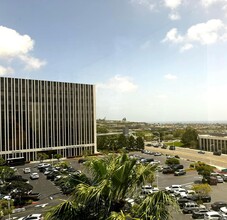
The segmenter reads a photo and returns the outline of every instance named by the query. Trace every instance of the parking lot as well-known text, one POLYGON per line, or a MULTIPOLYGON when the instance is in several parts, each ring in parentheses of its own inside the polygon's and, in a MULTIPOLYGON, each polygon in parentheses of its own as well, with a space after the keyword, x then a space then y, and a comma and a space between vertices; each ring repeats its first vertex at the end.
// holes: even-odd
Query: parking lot
MULTIPOLYGON (((37 167, 38 163, 31 163, 23 166, 18 166, 17 169, 18 174, 22 175, 24 178, 29 179, 30 184, 34 187, 32 192, 39 192, 41 195, 40 200, 28 206, 26 206, 26 210, 20 213, 12 214, 11 216, 18 217, 25 216, 31 213, 43 213, 49 208, 55 205, 60 203, 62 199, 67 199, 68 196, 63 195, 58 187, 56 187, 52 181, 46 179, 46 176, 42 173, 38 171, 37 167), (22 169, 26 167, 30 167, 32 172, 38 172, 40 177, 39 179, 35 180, 30 180, 29 174, 24 174, 22 169)), ((187 171, 186 175, 180 176, 175 176, 172 174, 163 174, 160 172, 156 172, 156 178, 155 183, 159 189, 164 189, 164 188, 173 184, 181 184, 185 188, 189 190, 195 180, 201 179, 201 175, 199 177, 196 171, 187 171)), ((224 193, 227 189, 227 183, 221 183, 216 186, 212 186, 212 190, 211 194, 212 202, 205 205, 209 208, 211 203, 212 203, 215 201, 221 201, 219 200, 227 201, 227 197, 225 193, 224 193)), ((133 152, 132 154, 137 154, 145 158, 154 158, 155 160, 159 160, 161 164, 165 164, 166 159, 166 155, 157 156, 144 154, 140 152, 133 152)), ((84 166, 78 163, 78 159, 69 159, 68 162, 71 166, 84 172, 84 166)), ((187 215, 180 213, 176 213, 178 214, 174 214, 174 219, 180 220, 183 219, 191 219, 191 215, 187 215)), ((185 169, 189 168, 191 162, 186 159, 181 159, 181 164, 183 164, 185 169)), ((50 161, 51 164, 54 161, 50 161)))

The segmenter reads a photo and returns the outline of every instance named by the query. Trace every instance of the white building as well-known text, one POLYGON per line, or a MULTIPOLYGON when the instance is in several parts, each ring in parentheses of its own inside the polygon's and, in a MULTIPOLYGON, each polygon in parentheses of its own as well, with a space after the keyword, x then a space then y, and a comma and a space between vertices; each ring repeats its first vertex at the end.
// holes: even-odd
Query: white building
POLYGON ((216 135, 218 136, 210 135, 198 135, 199 145, 199 147, 201 150, 213 152, 216 151, 220 151, 225 154, 227 154, 227 136, 221 135, 223 136, 216 135))

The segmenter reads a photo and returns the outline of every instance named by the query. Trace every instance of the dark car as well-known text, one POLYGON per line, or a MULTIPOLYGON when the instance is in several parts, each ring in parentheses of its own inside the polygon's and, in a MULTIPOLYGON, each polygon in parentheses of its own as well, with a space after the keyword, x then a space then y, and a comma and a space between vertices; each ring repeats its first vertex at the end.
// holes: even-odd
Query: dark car
POLYGON ((162 173, 165 174, 172 174, 176 171, 170 167, 165 167, 164 169, 163 167, 162 173))
POLYGON ((54 180, 56 176, 60 175, 61 173, 57 171, 52 171, 52 172, 46 175, 46 179, 48 179, 52 181, 54 180))
POLYGON ((161 148, 163 149, 167 149, 167 145, 162 145, 161 148))
POLYGON ((175 146, 171 146, 170 145, 169 150, 175 150, 175 146))
POLYGON ((207 203, 211 202, 211 196, 207 195, 201 195, 195 194, 189 197, 189 198, 194 201, 198 201, 196 202, 201 201, 203 201, 201 202, 207 203))
POLYGON ((183 169, 178 169, 180 170, 176 170, 174 173, 175 176, 185 175, 186 173, 187 172, 183 169))
POLYGON ((221 156, 221 151, 215 151, 214 150, 213 155, 221 156))
POLYGON ((205 208, 199 208, 192 211, 192 218, 195 219, 204 219, 204 216, 207 211, 208 213, 208 209, 204 207, 205 208))
POLYGON ((212 210, 217 211, 219 211, 220 208, 227 206, 227 202, 222 201, 218 201, 211 204, 211 206, 212 210))
POLYGON ((84 158, 80 158, 78 161, 78 163, 82 163, 82 164, 86 162, 88 160, 84 158))
POLYGON ((171 168, 175 171, 181 169, 183 169, 185 167, 181 164, 173 164, 175 165, 171 165, 171 168))

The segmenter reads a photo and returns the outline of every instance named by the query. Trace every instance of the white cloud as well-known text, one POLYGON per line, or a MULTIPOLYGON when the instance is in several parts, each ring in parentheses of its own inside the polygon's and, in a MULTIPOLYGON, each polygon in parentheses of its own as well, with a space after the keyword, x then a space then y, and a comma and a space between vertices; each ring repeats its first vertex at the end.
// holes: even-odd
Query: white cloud
POLYGON ((181 47, 180 52, 185 52, 183 51, 189 50, 193 48, 193 45, 188 43, 186 44, 181 47))
POLYGON ((0 26, 0 57, 4 58, 13 57, 23 54, 27 54, 30 50, 32 50, 34 45, 34 41, 27 35, 21 35, 14 30, 6 27, 0 26))
POLYGON ((183 37, 182 36, 178 34, 178 30, 175 28, 172 29, 168 32, 167 33, 165 39, 163 39, 163 42, 167 42, 167 41, 175 43, 179 43, 183 41, 183 37))
POLYGON ((220 3, 227 3, 227 1, 225 0, 201 0, 201 4, 205 7, 209 7, 215 4, 220 3))
POLYGON ((220 19, 211 19, 205 23, 201 23, 191 26, 187 31, 185 35, 181 35, 179 34, 177 29, 175 28, 171 29, 166 35, 162 42, 181 43, 185 45, 181 48, 181 52, 185 50, 191 49, 194 45, 196 43, 198 43, 202 45, 206 45, 213 44, 217 42, 226 41, 227 27, 220 19))
POLYGON ((39 69, 43 66, 46 65, 46 62, 30 56, 26 56, 22 55, 18 57, 23 61, 24 61, 25 65, 25 69, 28 70, 35 70, 39 69))
POLYGON ((175 12, 171 12, 169 15, 169 18, 172 20, 179 20, 181 18, 179 14, 180 13, 175 12))
POLYGON ((109 80, 109 81, 105 83, 101 83, 97 85, 97 88, 107 89, 117 91, 115 92, 126 93, 131 92, 137 90, 138 86, 132 82, 132 80, 128 77, 124 77, 119 75, 115 75, 114 77, 109 80))
POLYGON ((14 70, 10 67, 4 67, 0 65, 0 76, 4 76, 5 75, 14 73, 14 70))
POLYGON ((182 1, 183 0, 165 0, 164 2, 165 6, 173 10, 177 8, 181 5, 182 1))
POLYGON ((131 0, 130 2, 135 5, 139 5, 144 7, 152 11, 155 7, 156 5, 153 0, 131 0))
POLYGON ((170 80, 176 80, 177 78, 177 76, 175 75, 170 74, 166 74, 164 77, 165 79, 170 80))
POLYGON ((25 68, 30 70, 34 69, 34 70, 38 69, 42 66, 45 65, 45 62, 33 57, 29 54, 34 48, 34 44, 35 44, 34 40, 32 40, 30 36, 26 35, 22 35, 15 31, 15 30, 2 26, 0 26, 0 59, 9 60, 11 61, 15 59, 19 59, 21 61, 25 64, 25 68))
POLYGON ((189 41, 196 41, 202 44, 211 44, 217 42, 217 41, 220 37, 219 31, 224 30, 225 27, 222 21, 218 19, 212 19, 205 23, 203 23, 197 24, 189 28, 187 32, 187 37, 189 41))

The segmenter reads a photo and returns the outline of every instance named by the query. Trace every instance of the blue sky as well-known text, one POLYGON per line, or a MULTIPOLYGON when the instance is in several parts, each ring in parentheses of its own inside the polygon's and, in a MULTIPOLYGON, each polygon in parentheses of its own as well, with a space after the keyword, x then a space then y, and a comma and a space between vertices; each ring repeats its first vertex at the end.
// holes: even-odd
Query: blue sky
POLYGON ((40 1, 22 0, 2 0, 0 4, 0 76, 60 81, 80 83, 95 84, 97 89, 97 118, 102 118, 120 120, 125 117, 130 121, 160 122, 209 121, 222 121, 227 120, 227 104, 226 100, 227 86, 227 0, 94 0, 56 0, 40 1))

